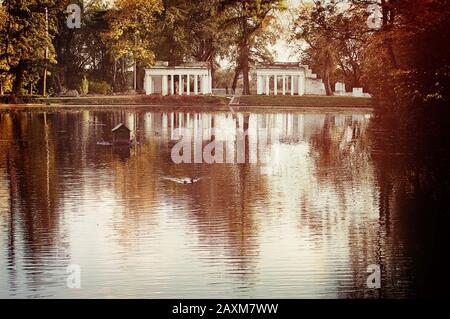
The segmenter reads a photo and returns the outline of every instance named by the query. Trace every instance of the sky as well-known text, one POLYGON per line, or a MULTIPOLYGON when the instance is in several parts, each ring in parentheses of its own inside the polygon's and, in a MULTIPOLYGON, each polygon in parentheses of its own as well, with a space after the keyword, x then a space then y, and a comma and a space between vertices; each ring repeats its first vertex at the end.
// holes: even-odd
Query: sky
MULTIPOLYGON (((288 44, 285 40, 280 39, 276 45, 275 45, 274 49, 276 53, 276 58, 278 62, 294 62, 298 61, 298 54, 295 53, 295 50, 291 49, 288 44)), ((287 27, 289 22, 290 16, 290 12, 286 12, 281 14, 279 18, 283 26, 287 27)), ((288 9, 292 9, 298 7, 302 1, 300 0, 287 0, 288 9)))

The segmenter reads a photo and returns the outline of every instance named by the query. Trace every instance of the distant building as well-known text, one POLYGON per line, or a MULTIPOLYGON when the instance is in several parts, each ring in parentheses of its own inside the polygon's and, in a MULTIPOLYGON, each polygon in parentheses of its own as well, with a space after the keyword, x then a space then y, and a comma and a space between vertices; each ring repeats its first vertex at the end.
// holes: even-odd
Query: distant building
POLYGON ((187 63, 175 66, 169 66, 168 62, 159 61, 154 66, 145 70, 144 85, 144 89, 147 95, 154 94, 160 94, 164 96, 169 95, 187 95, 212 94, 212 77, 210 67, 208 62, 187 63))
POLYGON ((313 74, 307 65, 302 65, 299 63, 285 63, 277 62, 277 63, 265 65, 260 65, 256 67, 257 87, 257 95, 280 95, 278 94, 287 95, 299 95, 299 96, 307 94, 326 95, 325 86, 322 80, 318 79, 316 74, 313 74))

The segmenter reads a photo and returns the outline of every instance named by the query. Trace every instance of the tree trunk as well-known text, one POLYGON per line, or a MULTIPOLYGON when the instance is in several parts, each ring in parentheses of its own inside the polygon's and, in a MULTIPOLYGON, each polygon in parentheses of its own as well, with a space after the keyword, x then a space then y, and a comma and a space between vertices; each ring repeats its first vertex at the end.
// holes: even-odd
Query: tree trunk
POLYGON ((116 92, 117 92, 117 85, 116 81, 117 77, 117 60, 114 60, 113 76, 112 83, 113 87, 113 91, 116 92))
POLYGON ((361 87, 360 81, 360 77, 358 72, 355 69, 353 72, 353 87, 361 87))
POLYGON ((235 73, 232 85, 232 93, 233 95, 236 94, 237 82, 238 82, 239 74, 241 73, 241 69, 240 66, 237 66, 235 69, 235 73))
POLYGON ((136 93, 137 89, 137 61, 134 57, 133 66, 133 89, 136 93))
POLYGON ((60 72, 56 72, 52 77, 53 81, 53 86, 55 93, 61 93, 62 91, 61 78, 61 74, 60 72))
MULTIPOLYGON (((242 43, 241 47, 239 51, 239 61, 242 72, 243 78, 243 90, 242 95, 250 95, 249 67, 249 57, 250 53, 249 36, 250 38, 247 21, 244 16, 241 22, 243 34, 242 43)), ((246 2, 244 2, 244 11, 246 8, 246 2)))
POLYGON ((209 62, 211 71, 212 82, 212 86, 214 89, 215 85, 215 81, 216 65, 215 67, 216 50, 214 49, 210 49, 206 54, 205 52, 204 58, 201 60, 208 62, 209 62))
POLYGON ((13 85, 13 88, 12 92, 14 96, 17 96, 21 95, 21 91, 23 86, 24 76, 25 66, 23 61, 20 61, 15 70, 15 77, 13 85))
POLYGON ((327 55, 325 67, 324 76, 324 82, 326 94, 328 96, 333 96, 333 91, 331 85, 331 76, 332 66, 331 57, 329 53, 327 55))
POLYGON ((128 87, 126 79, 125 68, 125 58, 122 58, 121 75, 122 79, 122 86, 121 90, 123 91, 124 90, 126 91, 128 87))
POLYGON ((242 95, 250 95, 250 91, 249 70, 249 50, 250 52, 249 43, 249 38, 247 26, 247 23, 244 19, 243 24, 243 44, 240 50, 239 62, 241 67, 243 78, 243 90, 242 95))
POLYGON ((392 42, 393 42, 391 38, 389 38, 385 40, 385 44, 388 54, 392 68, 396 69, 398 68, 398 64, 396 56, 394 51, 392 42))
POLYGON ((211 72, 212 86, 214 89, 215 85, 215 75, 216 71, 215 66, 215 59, 213 58, 211 58, 210 62, 209 60, 211 72))
MULTIPOLYGON (((385 33, 389 33, 394 22, 394 17, 395 15, 391 6, 390 1, 385 0, 381 0, 382 16, 382 29, 385 33)), ((393 41, 390 35, 386 35, 386 37, 383 42, 384 47, 385 45, 390 62, 392 68, 397 69, 398 65, 397 59, 393 47, 393 41)))
POLYGON ((144 89, 143 82, 144 84, 145 73, 145 69, 142 65, 138 64, 137 67, 137 91, 138 91, 142 92, 144 89))
POLYGON ((242 64, 243 86, 243 95, 250 95, 250 90, 249 71, 249 63, 248 52, 245 48, 244 50, 244 54, 242 58, 242 64))

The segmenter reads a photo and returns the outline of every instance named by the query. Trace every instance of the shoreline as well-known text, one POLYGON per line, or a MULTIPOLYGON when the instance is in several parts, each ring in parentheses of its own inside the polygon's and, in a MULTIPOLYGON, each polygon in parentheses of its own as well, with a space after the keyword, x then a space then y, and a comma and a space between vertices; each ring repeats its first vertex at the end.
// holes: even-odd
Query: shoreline
POLYGON ((267 112, 284 111, 304 111, 319 110, 327 112, 345 111, 350 112, 373 112, 373 99, 335 96, 328 97, 324 96, 240 96, 238 104, 230 104, 231 99, 227 97, 211 96, 172 96, 166 97, 137 95, 139 96, 102 96, 71 98, 64 98, 32 99, 31 103, 13 104, 0 104, 0 112, 39 111, 58 111, 97 110, 101 111, 110 110, 164 110, 197 111, 267 112))
POLYGON ((276 112, 315 112, 320 110, 322 112, 371 113, 374 111, 374 107, 362 106, 330 106, 304 105, 300 106, 262 105, 197 105, 193 104, 187 105, 148 104, 131 104, 127 105, 107 104, 101 105, 57 104, 44 105, 40 104, 26 104, 4 105, 0 104, 0 113, 27 112, 25 111, 44 112, 56 112, 60 111, 64 112, 75 111, 117 111, 121 110, 144 111, 168 111, 172 110, 177 111, 212 112, 249 112, 256 113, 261 112, 265 113, 276 112))

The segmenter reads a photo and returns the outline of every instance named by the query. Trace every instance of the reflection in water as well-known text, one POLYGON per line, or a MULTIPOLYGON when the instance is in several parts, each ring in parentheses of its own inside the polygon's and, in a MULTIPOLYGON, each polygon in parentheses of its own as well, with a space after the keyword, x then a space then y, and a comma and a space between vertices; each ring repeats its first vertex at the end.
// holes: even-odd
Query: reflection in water
POLYGON ((0 297, 321 297, 335 298, 362 297, 402 297, 414 295, 415 279, 411 270, 413 257, 402 234, 398 193, 386 180, 396 177, 380 175, 373 161, 368 130, 371 115, 364 113, 337 113, 313 112, 268 114, 190 113, 156 112, 82 112, 0 114, 0 283, 0 297), (249 131, 246 138, 247 160, 242 164, 175 164, 171 159, 171 150, 177 141, 172 139, 175 128, 187 128, 195 135, 202 134, 202 148, 214 139, 227 141, 231 153, 240 128, 249 131), (137 142, 132 148, 115 148, 110 145, 112 127, 123 121, 132 131, 137 142), (366 267, 372 264, 381 264, 383 274, 383 288, 379 291, 366 288, 366 267), (67 289, 65 268, 70 264, 80 264, 82 273, 82 289, 67 289), (263 153, 258 133, 265 130, 268 134, 277 129, 284 142, 271 142, 263 153), (201 178, 197 183, 185 185, 172 179, 201 178), (271 154, 268 162, 250 160, 264 156, 271 154))

